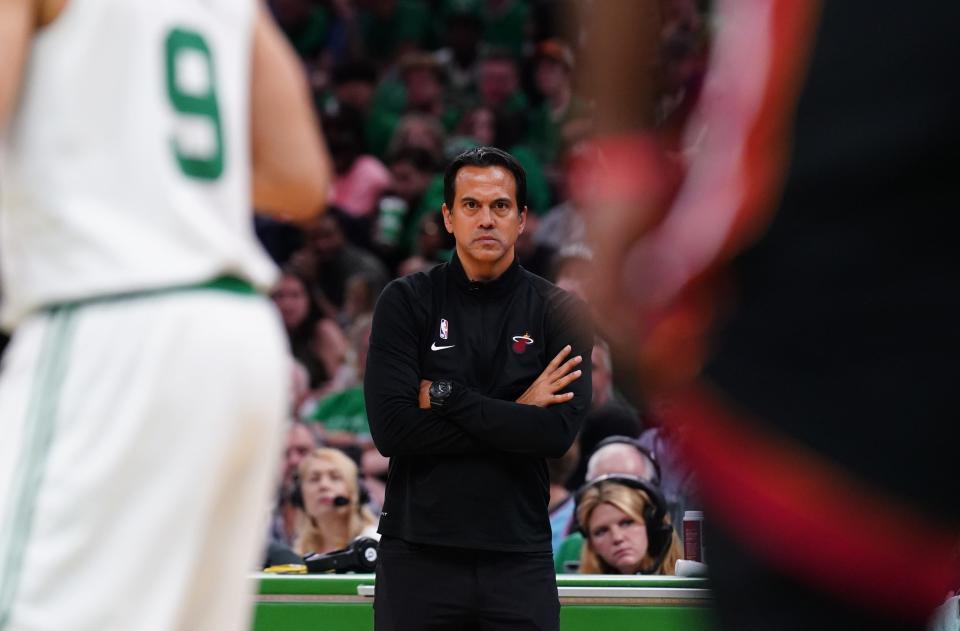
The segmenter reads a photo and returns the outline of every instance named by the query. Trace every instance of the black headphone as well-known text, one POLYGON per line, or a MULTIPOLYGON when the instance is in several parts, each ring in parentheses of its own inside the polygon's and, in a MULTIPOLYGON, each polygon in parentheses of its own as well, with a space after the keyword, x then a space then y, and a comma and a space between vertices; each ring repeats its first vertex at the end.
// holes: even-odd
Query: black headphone
POLYGON ((331 572, 337 573, 354 572, 372 572, 376 567, 378 559, 378 542, 368 537, 358 537, 344 548, 323 554, 313 553, 307 555, 303 558, 309 574, 331 572))
POLYGON ((654 452, 640 443, 639 439, 624 435, 612 435, 605 438, 595 445, 592 452, 593 455, 601 448, 614 444, 626 444, 635 448, 640 454, 644 456, 653 464, 654 470, 654 481, 658 486, 662 478, 660 465, 654 452))
POLYGON ((648 539, 648 553, 654 560, 654 564, 646 573, 655 574, 660 568, 672 544, 674 528, 666 519, 668 513, 666 501, 657 486, 652 483, 635 476, 616 474, 612 474, 599 477, 583 485, 575 494, 574 523, 574 530, 578 530, 589 540, 588 526, 578 522, 579 510, 582 498, 589 489, 597 487, 604 483, 618 484, 641 491, 646 494, 649 501, 644 504, 643 517, 648 539))

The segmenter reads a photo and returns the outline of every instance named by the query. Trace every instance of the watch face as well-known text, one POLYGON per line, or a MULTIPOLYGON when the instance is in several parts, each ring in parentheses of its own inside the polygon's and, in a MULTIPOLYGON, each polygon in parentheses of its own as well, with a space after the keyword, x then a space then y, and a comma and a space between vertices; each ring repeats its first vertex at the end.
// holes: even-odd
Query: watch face
POLYGON ((439 380, 434 382, 433 382, 429 390, 429 395, 432 405, 442 405, 445 400, 449 397, 452 391, 452 382, 445 380, 439 380))

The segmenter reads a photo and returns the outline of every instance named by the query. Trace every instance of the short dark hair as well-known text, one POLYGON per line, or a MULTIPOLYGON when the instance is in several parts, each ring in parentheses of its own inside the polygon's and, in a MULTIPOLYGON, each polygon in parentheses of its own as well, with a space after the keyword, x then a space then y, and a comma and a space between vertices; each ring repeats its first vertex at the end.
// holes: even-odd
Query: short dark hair
POLYGON ((482 146, 469 149, 460 154, 448 165, 444 174, 444 201, 449 209, 453 209, 455 193, 455 178, 460 169, 467 166, 486 167, 498 166, 510 171, 515 180, 516 188, 516 200, 519 213, 527 206, 527 191, 525 170, 513 156, 498 148, 487 146, 482 146))

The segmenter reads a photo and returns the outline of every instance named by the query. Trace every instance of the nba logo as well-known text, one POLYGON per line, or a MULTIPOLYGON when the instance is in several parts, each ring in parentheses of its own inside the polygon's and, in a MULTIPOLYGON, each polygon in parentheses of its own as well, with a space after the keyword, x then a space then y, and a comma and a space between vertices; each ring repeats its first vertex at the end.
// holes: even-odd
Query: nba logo
POLYGON ((444 340, 448 339, 448 321, 445 319, 441 319, 440 324, 440 338, 444 340))

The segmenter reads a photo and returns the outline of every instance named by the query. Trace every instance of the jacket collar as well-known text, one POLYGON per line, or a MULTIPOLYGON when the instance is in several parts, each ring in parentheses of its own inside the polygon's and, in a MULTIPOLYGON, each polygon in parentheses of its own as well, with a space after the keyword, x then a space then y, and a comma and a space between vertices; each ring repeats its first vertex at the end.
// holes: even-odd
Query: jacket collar
POLYGON ((450 274, 457 286, 461 290, 471 294, 487 296, 499 295, 507 292, 517 285, 522 276, 522 268, 515 253, 511 265, 497 278, 487 281, 472 281, 468 278, 455 250, 449 264, 450 274))

